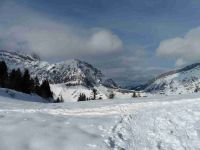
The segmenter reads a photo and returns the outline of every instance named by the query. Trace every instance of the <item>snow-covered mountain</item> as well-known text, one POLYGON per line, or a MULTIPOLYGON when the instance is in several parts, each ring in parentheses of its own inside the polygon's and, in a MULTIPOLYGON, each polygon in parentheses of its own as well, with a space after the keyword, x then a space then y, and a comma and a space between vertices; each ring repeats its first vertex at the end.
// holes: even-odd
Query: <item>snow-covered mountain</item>
POLYGON ((37 76, 40 81, 47 79, 51 82, 51 89, 53 93, 54 99, 63 97, 64 101, 73 102, 77 101, 78 97, 79 97, 80 93, 84 93, 88 98, 92 98, 92 89, 95 88, 97 89, 97 99, 106 99, 109 97, 109 93, 114 90, 117 90, 118 86, 113 80, 106 77, 100 70, 85 62, 80 60, 76 59, 55 63, 50 63, 45 61, 41 61, 37 55, 22 54, 24 53, 19 52, 0 50, 0 60, 4 60, 10 70, 13 69, 20 68, 20 70, 28 69, 32 77, 37 76))
POLYGON ((167 95, 174 94, 193 93, 196 89, 198 92, 199 88, 198 88, 200 85, 200 63, 196 63, 185 67, 181 69, 171 71, 163 74, 159 76, 149 83, 145 90, 149 92, 156 93, 165 94, 167 95))
POLYGON ((40 81, 47 79, 49 80, 51 84, 57 84, 64 83, 67 85, 82 85, 92 87, 92 86, 101 85, 108 87, 116 88, 117 84, 111 79, 106 78, 104 74, 99 70, 91 65, 83 61, 81 61, 77 59, 66 61, 56 63, 52 64, 45 61, 41 61, 36 55, 29 55, 16 52, 7 51, 3 50, 0 50, 0 60, 4 60, 10 69, 16 68, 20 68, 21 70, 28 69, 33 77, 36 76, 38 77, 40 81))

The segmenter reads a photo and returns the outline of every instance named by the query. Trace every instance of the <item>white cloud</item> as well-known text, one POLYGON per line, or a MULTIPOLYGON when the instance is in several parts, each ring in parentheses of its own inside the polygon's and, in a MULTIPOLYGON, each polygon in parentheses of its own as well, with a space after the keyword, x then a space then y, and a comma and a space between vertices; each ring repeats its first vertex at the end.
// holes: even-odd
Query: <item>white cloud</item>
POLYGON ((120 38, 110 30, 99 28, 95 28, 87 29, 66 24, 67 23, 60 23, 54 20, 50 19, 43 14, 39 14, 28 8, 19 5, 15 3, 5 3, 1 4, 0 11, 0 18, 2 26, 0 26, 0 49, 19 50, 30 51, 35 52, 39 54, 44 57, 50 57, 57 56, 57 57, 61 56, 76 57, 84 55, 93 55, 106 54, 116 52, 118 52, 123 49, 123 44, 120 38))
POLYGON ((200 59, 200 27, 198 27, 191 30, 183 37, 178 37, 162 41, 161 41, 159 46, 156 51, 157 55, 160 56, 170 58, 175 58, 176 60, 176 65, 179 66, 185 65, 192 62, 199 61, 200 59))

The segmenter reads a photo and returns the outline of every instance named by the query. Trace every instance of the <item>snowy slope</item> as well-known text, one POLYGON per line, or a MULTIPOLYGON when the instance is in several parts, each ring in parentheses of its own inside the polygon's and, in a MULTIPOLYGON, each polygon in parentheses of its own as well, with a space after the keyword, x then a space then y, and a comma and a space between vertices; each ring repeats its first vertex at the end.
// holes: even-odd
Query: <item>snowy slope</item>
MULTIPOLYGON (((85 97, 92 99, 93 97, 93 91, 92 93, 93 88, 89 88, 81 85, 73 86, 67 86, 64 84, 51 84, 50 87, 53 92, 54 99, 61 98, 61 96, 64 100, 64 102, 77 102, 78 98, 81 93, 83 93, 87 96, 85 97)), ((117 89, 109 88, 101 85, 93 87, 97 90, 97 94, 96 99, 109 99, 109 96, 112 92, 115 96, 114 95, 115 99, 129 99, 132 97, 133 93, 131 90, 126 93, 121 92, 120 89, 117 89)), ((145 93, 143 94, 141 94, 141 96, 145 95, 145 93)))
POLYGON ((166 94, 169 95, 174 94, 193 93, 198 86, 200 86, 200 64, 198 63, 186 67, 182 69, 172 71, 161 75, 157 77, 154 81, 149 84, 145 90, 149 92, 156 93, 166 94))
POLYGON ((87 97, 91 97, 92 90, 94 87, 97 89, 107 89, 102 91, 98 90, 98 98, 107 99, 109 94, 110 89, 115 89, 119 87, 113 80, 106 77, 101 71, 89 64, 83 61, 77 60, 70 60, 62 62, 51 64, 47 62, 40 60, 38 56, 34 55, 30 55, 19 52, 0 50, 0 60, 4 60, 8 66, 9 70, 19 68, 22 70, 29 69, 30 73, 33 77, 37 76, 40 81, 47 79, 51 82, 51 89, 54 95, 54 98, 61 97, 66 101, 74 102, 77 101, 79 94, 83 93, 87 95, 87 97))
POLYGON ((5 95, 4 91, 0 90, 0 149, 5 150, 76 150, 134 150, 159 150, 163 149, 170 150, 200 150, 200 126, 200 94, 172 96, 160 96, 147 98, 114 100, 96 101, 76 103, 53 104, 49 103, 40 103, 27 99, 29 101, 21 100, 19 98, 24 96, 16 94, 17 98, 13 98, 5 95))

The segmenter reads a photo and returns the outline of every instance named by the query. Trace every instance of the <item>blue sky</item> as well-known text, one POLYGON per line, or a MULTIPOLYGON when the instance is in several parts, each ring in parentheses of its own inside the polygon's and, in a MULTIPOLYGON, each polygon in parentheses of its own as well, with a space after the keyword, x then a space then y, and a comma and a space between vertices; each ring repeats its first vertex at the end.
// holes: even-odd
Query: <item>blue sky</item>
POLYGON ((156 75, 169 69, 189 64, 200 60, 196 57, 200 55, 197 42, 200 41, 200 32, 198 27, 200 26, 200 1, 196 0, 103 0, 1 0, 0 3, 0 31, 4 31, 0 35, 0 48, 9 49, 19 49, 41 53, 42 58, 52 61, 56 61, 73 58, 77 58, 85 60, 93 64, 101 69, 109 76, 121 83, 132 83, 140 81, 144 82, 156 75), (55 36, 56 40, 49 38, 55 36), (55 53, 56 46, 59 50, 55 53), (52 45, 52 41, 57 41, 52 45), (39 38, 39 44, 35 43, 37 43, 39 38), (37 48, 35 45, 39 45, 37 48))

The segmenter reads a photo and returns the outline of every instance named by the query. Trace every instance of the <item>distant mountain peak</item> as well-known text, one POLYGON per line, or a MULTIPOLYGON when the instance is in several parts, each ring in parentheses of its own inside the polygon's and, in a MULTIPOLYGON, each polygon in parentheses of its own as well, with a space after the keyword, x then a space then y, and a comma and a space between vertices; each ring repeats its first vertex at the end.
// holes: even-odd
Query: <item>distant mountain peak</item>
POLYGON ((14 57, 18 57, 22 59, 25 59, 31 61, 39 61, 40 59, 38 55, 34 54, 34 53, 30 55, 31 54, 27 54, 19 51, 14 51, 0 50, 0 55, 5 57, 9 56, 7 57, 11 56, 14 57))
POLYGON ((64 83, 67 85, 76 85, 93 86, 102 84, 103 85, 110 87, 117 87, 117 84, 111 79, 106 78, 104 74, 98 69, 96 68, 92 65, 84 61, 82 61, 78 59, 74 59, 55 63, 49 63, 45 61, 41 61, 39 56, 35 55, 31 55, 13 51, 0 50, 0 60, 4 60, 10 69, 20 68, 21 70, 28 69, 29 69, 30 72, 32 76, 37 76, 41 81, 45 79, 48 79, 52 84, 64 83))
POLYGON ((187 71, 193 69, 197 67, 200 67, 200 63, 195 63, 184 67, 180 69, 173 70, 162 74, 157 77, 156 79, 157 79, 167 76, 177 73, 187 71))
POLYGON ((194 63, 196 64, 189 65, 183 68, 171 71, 168 72, 160 75, 150 82, 147 86, 145 90, 149 92, 165 94, 171 95, 170 94, 193 93, 198 86, 200 86, 200 63, 194 63))

